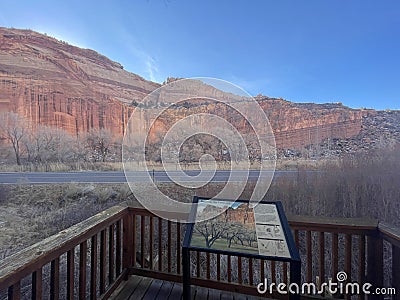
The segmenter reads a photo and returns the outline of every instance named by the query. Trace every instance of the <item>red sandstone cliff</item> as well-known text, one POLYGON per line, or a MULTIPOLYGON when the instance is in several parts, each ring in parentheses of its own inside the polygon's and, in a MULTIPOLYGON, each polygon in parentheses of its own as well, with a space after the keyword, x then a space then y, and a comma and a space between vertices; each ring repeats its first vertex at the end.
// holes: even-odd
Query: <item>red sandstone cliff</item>
POLYGON ((142 99, 150 92, 159 87, 159 84, 148 81, 134 74, 125 71, 119 63, 114 62, 92 50, 78 48, 44 35, 28 30, 21 30, 0 28, 0 111, 13 110, 25 116, 36 124, 42 124, 56 126, 63 128, 69 132, 75 134, 80 131, 86 131, 91 128, 105 127, 110 128, 117 134, 122 134, 129 114, 128 104, 134 99, 142 99))
MULTIPOLYGON (((22 114, 36 124, 52 125, 62 128, 73 134, 87 131, 91 128, 108 128, 118 135, 123 135, 128 117, 134 108, 128 105, 134 100, 140 102, 148 94, 161 85, 145 80, 139 76, 125 71, 119 63, 114 62, 92 50, 78 48, 44 35, 32 31, 0 28, 0 111, 11 110, 22 114)), ((294 104, 288 101, 260 96, 257 100, 268 116, 275 134, 277 146, 281 148, 299 148, 309 144, 318 143, 325 138, 330 137, 347 138, 358 134, 361 130, 363 111, 350 109, 341 105, 294 104)), ((175 119, 198 111, 213 112, 227 116, 229 111, 219 105, 205 103, 188 107, 177 107, 175 111, 165 115, 157 124, 160 128, 168 128, 175 119)), ((198 90, 211 96, 226 97, 237 97, 200 83, 198 90)), ((150 122, 154 113, 152 107, 171 100, 161 96, 143 111, 143 117, 150 122)), ((184 90, 175 97, 186 94, 184 90)), ((239 122, 237 126, 245 126, 239 122)))

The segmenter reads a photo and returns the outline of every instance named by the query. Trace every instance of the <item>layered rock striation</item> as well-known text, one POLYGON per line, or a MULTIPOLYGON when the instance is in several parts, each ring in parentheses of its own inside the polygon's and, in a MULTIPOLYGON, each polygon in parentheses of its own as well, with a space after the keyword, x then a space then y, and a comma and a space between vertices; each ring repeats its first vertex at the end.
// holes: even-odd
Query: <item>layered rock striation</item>
MULTIPOLYGON (((29 119, 32 123, 59 127, 75 135, 93 128, 108 128, 115 134, 120 136, 124 133, 128 119, 134 109, 141 105, 142 115, 149 127, 155 117, 155 108, 159 108, 174 100, 161 94, 151 103, 142 104, 143 98, 161 85, 148 81, 139 76, 124 70, 121 65, 92 50, 79 48, 39 33, 28 30, 23 30, 0 28, 0 111, 15 111, 29 119)), ((317 144, 328 138, 346 139, 358 135, 361 131, 363 118, 371 112, 351 109, 340 104, 297 104, 281 99, 269 98, 265 96, 257 96, 256 99, 267 115, 275 135, 277 147, 289 149, 301 148, 311 144, 317 144)), ((197 112, 217 112, 229 119, 229 111, 219 104, 203 102, 192 105, 176 106, 156 122, 156 126, 164 129, 179 118, 197 112)), ((204 84, 199 84, 196 88, 202 94, 224 98, 232 97, 240 101, 246 101, 243 97, 230 94, 204 84)), ((233 120, 234 126, 243 127, 245 123, 233 120)), ((186 91, 182 90, 176 97, 182 97, 186 91)), ((167 82, 174 82, 176 78, 169 78, 167 82)), ((265 124, 258 124, 261 128, 265 124)))
POLYGON ((15 111, 26 117, 34 123, 55 126, 62 128, 73 134, 87 131, 91 128, 110 128, 114 133, 122 135, 130 110, 128 105, 134 99, 142 99, 150 92, 159 87, 159 84, 148 81, 137 75, 125 71, 121 65, 92 50, 78 48, 44 35, 28 30, 21 30, 0 28, 0 111, 15 111))

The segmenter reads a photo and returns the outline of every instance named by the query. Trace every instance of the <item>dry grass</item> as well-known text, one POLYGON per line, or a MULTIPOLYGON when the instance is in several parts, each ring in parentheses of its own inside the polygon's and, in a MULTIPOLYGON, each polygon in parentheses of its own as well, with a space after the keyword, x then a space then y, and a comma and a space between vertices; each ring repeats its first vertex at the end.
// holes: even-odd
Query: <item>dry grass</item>
MULTIPOLYGON (((12 164, 0 164, 0 172, 59 172, 82 171, 123 171, 123 164, 119 162, 72 162, 70 163, 26 164, 22 165, 12 164)), ((286 159, 281 159, 276 162, 276 170, 297 170, 302 168, 311 169, 317 169, 326 164, 326 160, 287 159, 286 159)), ((151 170, 161 171, 165 169, 170 170, 177 170, 177 165, 163 165, 159 163, 149 162, 146 167, 143 163, 132 163, 126 164, 127 168, 138 171, 151 170)), ((199 170, 199 163, 192 163, 190 164, 182 165, 182 169, 187 170, 199 170)), ((230 170, 230 163, 217 163, 217 170, 230 170)), ((235 169, 247 169, 247 164, 243 162, 235 164, 235 169)), ((260 167, 259 163, 255 162, 251 164, 250 169, 258 170, 260 167)), ((202 165, 203 170, 213 170, 214 166, 210 164, 208 165, 202 165)))
MULTIPOLYGON (((400 186, 398 180, 400 176, 400 155, 398 151, 371 156, 345 159, 339 162, 327 163, 320 168, 321 172, 308 173, 300 168, 296 176, 288 177, 279 177, 274 180, 265 198, 269 200, 279 200, 283 202, 287 213, 307 215, 317 215, 337 217, 364 217, 375 218, 400 227, 398 216, 400 212, 400 186)), ((122 203, 126 203, 138 205, 127 184, 89 184, 73 183, 71 184, 36 185, 14 185, 0 186, 0 259, 63 229, 79 222, 109 207, 122 203)), ((162 192, 173 198, 185 202, 190 202, 194 195, 213 197, 223 188, 223 184, 209 184, 201 188, 193 190, 168 183, 161 183, 157 186, 162 192)), ((246 199, 250 197, 253 185, 249 183, 239 198, 246 199)))
POLYGON ((56 233, 93 215, 109 207, 129 201, 133 203, 135 200, 132 196, 129 188, 126 184, 102 185, 71 183, 73 184, 39 185, 9 185, 0 187, 0 222, 4 222, 0 228, 0 259, 34 243, 44 238, 56 233))
POLYGON ((58 172, 81 171, 118 171, 122 170, 122 163, 118 162, 98 162, 94 163, 84 162, 74 162, 69 164, 61 163, 37 164, 26 164, 22 165, 10 164, 0 164, 0 172, 58 172))

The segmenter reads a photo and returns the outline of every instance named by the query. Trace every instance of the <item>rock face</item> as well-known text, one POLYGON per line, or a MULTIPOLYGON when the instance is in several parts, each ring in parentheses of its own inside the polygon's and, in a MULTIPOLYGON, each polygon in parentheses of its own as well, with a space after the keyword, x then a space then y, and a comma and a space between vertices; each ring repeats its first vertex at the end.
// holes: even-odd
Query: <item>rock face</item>
POLYGON ((254 217, 254 213, 253 208, 249 207, 248 203, 244 203, 239 205, 239 206, 235 208, 227 207, 220 207, 212 205, 207 205, 202 212, 202 217, 210 216, 209 217, 218 215, 218 219, 224 222, 240 223, 246 226, 250 226, 254 227, 255 220, 254 217))
MULTIPOLYGON (((33 124, 39 124, 55 126, 62 128, 75 135, 93 128, 107 128, 117 135, 123 135, 129 115, 141 102, 144 97, 161 85, 148 81, 137 75, 125 71, 121 65, 92 50, 75 47, 47 36, 32 31, 0 28, 0 111, 15 111, 31 120, 33 124)), ((257 100, 268 116, 275 134, 277 147, 287 149, 299 149, 310 144, 317 144, 328 138, 346 139, 358 135, 361 131, 363 118, 372 112, 351 109, 339 104, 297 104, 281 99, 275 99, 257 95, 257 100)), ((229 117, 226 110, 218 105, 203 103, 199 105, 176 107, 176 110, 158 121, 156 125, 162 128, 168 128, 175 118, 198 111, 210 112, 216 111, 229 117)), ((172 100, 161 96, 152 103, 147 103, 143 111, 143 116, 149 125, 154 115, 154 109, 172 100)), ((210 96, 229 97, 234 96, 203 84, 198 90, 207 92, 210 96)), ((169 78, 168 82, 174 82, 176 78, 169 78)), ((239 122, 238 126, 245 126, 239 122)))
POLYGON ((159 87, 159 84, 148 81, 134 74, 125 71, 119 63, 114 62, 92 50, 78 48, 57 40, 29 30, 20 30, 0 28, 0 111, 10 110, 15 111, 25 116, 35 124, 42 124, 60 127, 73 134, 93 128, 110 128, 117 134, 122 135, 130 110, 126 104, 135 99, 141 99, 150 92, 159 87))
MULTIPOLYGON (((328 138, 336 138, 345 139, 358 135, 362 127, 363 118, 370 112, 355 109, 351 109, 340 104, 302 104, 294 103, 281 99, 270 98, 263 96, 255 98, 261 107, 262 107, 268 118, 274 133, 276 145, 278 149, 301 149, 311 144, 318 144, 322 141, 328 138)), ((199 101, 198 103, 194 102, 184 103, 180 106, 173 109, 169 109, 159 116, 158 116, 154 130, 165 131, 178 121, 192 114, 209 113, 226 118, 228 115, 229 122, 235 126, 242 133, 247 131, 245 122, 242 117, 222 104, 199 101)), ((149 125, 153 120, 150 112, 152 108, 141 108, 143 117, 147 119, 149 125)), ((262 128, 264 120, 260 120, 259 124, 262 128)), ((268 134, 268 129, 264 127, 265 131, 264 134, 268 134)), ((152 136, 158 135, 152 131, 152 136)), ((203 122, 207 127, 207 121, 203 122)), ((259 131, 263 133, 263 128, 259 131)))
POLYGON ((248 203, 244 203, 235 208, 236 209, 230 208, 228 209, 225 214, 226 214, 226 220, 230 222, 234 222, 243 224, 246 226, 254 226, 255 221, 253 209, 249 207, 248 203))
POLYGON ((367 113, 361 110, 351 109, 340 104, 314 104, 308 103, 304 104, 294 103, 280 99, 273 99, 266 97, 258 97, 259 102, 262 107, 268 116, 270 122, 275 134, 277 148, 286 149, 299 149, 311 144, 317 144, 321 141, 327 138, 349 138, 358 134, 362 127, 362 119, 367 113))

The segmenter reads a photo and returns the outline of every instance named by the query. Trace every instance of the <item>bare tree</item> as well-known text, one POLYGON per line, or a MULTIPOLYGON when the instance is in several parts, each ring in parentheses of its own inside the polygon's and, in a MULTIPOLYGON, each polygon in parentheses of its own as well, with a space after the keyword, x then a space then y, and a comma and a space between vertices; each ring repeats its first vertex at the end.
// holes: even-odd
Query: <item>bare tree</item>
POLYGON ((71 161, 78 162, 87 162, 88 160, 90 150, 88 148, 86 144, 86 136, 85 134, 81 134, 74 138, 73 138, 70 145, 69 146, 69 156, 71 157, 71 161))
POLYGON ((226 224, 227 223, 219 221, 217 217, 216 219, 209 220, 199 223, 195 226, 195 231, 202 235, 204 237, 206 245, 207 248, 211 248, 215 241, 221 238, 223 235, 226 229, 226 224))
POLYGON ((87 145, 90 151, 90 159, 96 162, 100 161, 104 163, 112 153, 112 147, 115 141, 114 137, 110 130, 102 128, 104 129, 94 129, 90 130, 86 137, 86 141, 87 145))
POLYGON ((23 147, 23 140, 28 135, 29 131, 28 121, 23 117, 16 113, 12 112, 8 112, 0 114, 0 128, 3 135, 12 145, 16 160, 17 164, 21 166, 21 158, 23 147))
POLYGON ((28 161, 38 164, 46 164, 52 162, 61 162, 68 161, 68 158, 71 158, 69 147, 71 144, 73 138, 67 134, 64 130, 47 126, 39 125, 35 131, 30 132, 29 136, 25 140, 25 144, 28 154, 28 161))

